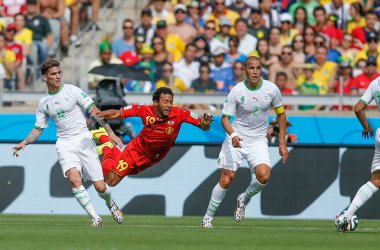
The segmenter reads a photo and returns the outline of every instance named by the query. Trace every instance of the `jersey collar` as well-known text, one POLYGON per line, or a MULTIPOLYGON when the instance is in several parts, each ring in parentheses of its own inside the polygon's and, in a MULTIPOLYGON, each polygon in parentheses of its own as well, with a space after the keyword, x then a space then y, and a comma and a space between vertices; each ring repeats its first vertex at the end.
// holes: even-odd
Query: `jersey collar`
POLYGON ((245 86, 250 90, 252 91, 256 91, 260 89, 263 85, 263 81, 264 80, 260 79, 260 83, 258 87, 256 88, 254 88, 250 87, 248 83, 247 84, 247 80, 244 81, 245 86))

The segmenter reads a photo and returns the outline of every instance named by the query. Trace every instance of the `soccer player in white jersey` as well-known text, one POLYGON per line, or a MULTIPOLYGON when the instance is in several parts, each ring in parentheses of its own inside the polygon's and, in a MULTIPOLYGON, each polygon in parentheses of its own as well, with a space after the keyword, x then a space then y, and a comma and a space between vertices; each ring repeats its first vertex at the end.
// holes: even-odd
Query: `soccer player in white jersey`
MULTIPOLYGON (((375 144, 375 152, 372 163, 371 170, 371 177, 369 181, 360 187, 351 203, 346 211, 340 214, 336 219, 336 223, 337 229, 341 231, 345 231, 346 225, 351 219, 358 209, 362 206, 379 190, 380 186, 380 131, 379 127, 376 131, 375 144)), ((363 128, 362 137, 367 138, 374 136, 374 131, 367 119, 366 116, 365 110, 368 104, 374 99, 380 112, 380 95, 379 97, 380 89, 380 77, 379 77, 372 81, 363 95, 360 99, 355 106, 354 111, 356 116, 360 122, 363 128)))
POLYGON ((235 176, 236 171, 245 158, 248 162, 252 175, 252 180, 250 184, 244 192, 237 197, 237 207, 234 214, 235 221, 239 222, 244 218, 245 212, 245 207, 250 198, 260 192, 265 186, 270 176, 271 170, 271 162, 269 156, 268 143, 267 138, 268 118, 270 111, 273 107, 277 115, 280 129, 279 153, 282 157, 284 165, 288 157, 288 152, 285 139, 286 121, 286 116, 283 105, 280 91, 276 85, 269 81, 261 79, 262 67, 260 59, 252 56, 246 59, 244 68, 247 80, 240 82, 232 88, 225 101, 222 113, 222 125, 227 133, 219 155, 218 164, 221 169, 221 175, 219 181, 213 189, 210 201, 205 215, 202 221, 201 226, 205 228, 213 228, 212 223, 213 217, 220 204, 224 198, 228 188, 235 176), (231 125, 230 118, 235 115, 235 121, 231 125))
POLYGON ((62 168, 63 174, 71 183, 74 196, 79 203, 83 208, 92 218, 92 227, 102 226, 102 220, 95 210, 88 193, 82 184, 82 178, 85 180, 91 180, 100 197, 104 199, 113 216, 117 223, 121 224, 123 221, 123 214, 111 197, 111 192, 104 181, 101 164, 99 160, 96 147, 93 141, 92 136, 87 127, 84 112, 86 110, 105 127, 111 138, 112 143, 123 146, 122 141, 115 135, 107 122, 93 114, 98 110, 91 98, 78 87, 68 84, 61 83, 61 74, 60 63, 55 60, 47 60, 41 67, 42 76, 47 85, 48 91, 48 95, 42 98, 39 102, 36 114, 36 121, 35 126, 25 140, 21 142, 13 147, 13 155, 19 157, 19 151, 37 140, 49 123, 49 115, 53 119, 57 127, 57 137, 56 148, 60 164, 62 168))

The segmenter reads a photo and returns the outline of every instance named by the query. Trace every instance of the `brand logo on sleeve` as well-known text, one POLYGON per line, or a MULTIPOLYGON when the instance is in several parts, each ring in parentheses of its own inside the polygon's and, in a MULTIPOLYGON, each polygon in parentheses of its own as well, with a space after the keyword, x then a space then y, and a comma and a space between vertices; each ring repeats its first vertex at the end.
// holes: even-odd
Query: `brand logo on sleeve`
POLYGON ((190 116, 194 118, 194 119, 198 119, 199 116, 196 114, 192 112, 191 111, 190 116))

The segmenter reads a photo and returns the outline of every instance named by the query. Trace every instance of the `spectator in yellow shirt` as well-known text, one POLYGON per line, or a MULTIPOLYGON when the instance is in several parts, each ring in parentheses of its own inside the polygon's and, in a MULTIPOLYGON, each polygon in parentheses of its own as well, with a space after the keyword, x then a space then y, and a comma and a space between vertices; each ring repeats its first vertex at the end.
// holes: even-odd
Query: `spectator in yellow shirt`
POLYGON ((313 77, 314 81, 318 84, 320 93, 322 95, 326 94, 329 92, 334 92, 335 87, 335 83, 337 71, 338 69, 335 63, 333 62, 326 61, 328 50, 328 48, 324 46, 319 46, 316 51, 315 58, 316 56, 316 62, 315 69, 313 73, 313 77))
POLYGON ((4 33, 0 33, 0 62, 3 66, 6 72, 5 85, 6 88, 11 88, 11 83, 12 77, 15 72, 16 64, 16 57, 14 52, 5 48, 6 42, 6 38, 4 33))
POLYGON ((280 16, 281 25, 280 32, 280 42, 282 46, 289 45, 291 45, 293 38, 298 34, 298 30, 294 28, 292 28, 292 18, 290 14, 288 13, 282 13, 280 16))
POLYGON ((165 20, 168 25, 174 24, 175 22, 175 17, 173 13, 167 9, 165 7, 165 0, 153 0, 152 17, 153 17, 152 21, 155 26, 159 20, 165 20))
POLYGON ((174 63, 175 62, 179 61, 182 57, 182 55, 185 50, 185 44, 182 39, 178 36, 173 34, 169 34, 168 31, 167 25, 165 20, 160 20, 157 24, 157 35, 164 39, 165 41, 165 46, 167 51, 172 54, 173 58, 174 63))
POLYGON ((21 13, 14 15, 14 21, 16 28, 16 33, 14 37, 14 40, 21 43, 23 46, 24 56, 28 56, 30 54, 30 50, 32 43, 33 33, 30 29, 26 28, 25 27, 25 17, 21 13))
POLYGON ((240 17, 238 13, 234 11, 227 9, 225 2, 225 0, 215 0, 214 3, 214 11, 207 20, 207 21, 211 20, 215 21, 217 32, 219 32, 219 19, 222 18, 226 18, 230 19, 232 26, 230 30, 230 35, 236 35, 235 24, 236 20, 240 17))
POLYGON ((186 86, 183 81, 179 78, 174 76, 173 73, 173 65, 169 62, 164 62, 163 67, 162 65, 163 78, 156 82, 155 89, 157 89, 161 87, 167 87, 171 88, 174 93, 180 93, 186 91, 186 86))
POLYGON ((366 20, 364 16, 364 12, 362 4, 358 2, 356 2, 351 4, 349 9, 350 15, 352 18, 352 20, 348 21, 347 26, 347 32, 351 34, 354 29, 358 27, 365 27, 366 25, 366 20))

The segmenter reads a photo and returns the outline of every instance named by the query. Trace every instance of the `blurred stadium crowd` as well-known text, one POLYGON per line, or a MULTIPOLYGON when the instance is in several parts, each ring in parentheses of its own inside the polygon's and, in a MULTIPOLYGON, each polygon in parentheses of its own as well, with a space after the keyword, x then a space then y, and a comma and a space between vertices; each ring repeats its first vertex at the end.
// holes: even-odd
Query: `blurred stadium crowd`
MULTIPOLYGON (((379 29, 380 1, 374 0, 217 0, 150 0, 139 14, 139 20, 125 19, 122 26, 122 36, 103 40, 99 46, 99 57, 89 65, 88 71, 97 66, 110 63, 132 65, 148 74, 151 81, 131 80, 122 80, 124 90, 132 92, 151 92, 161 86, 169 86, 176 92, 203 92, 207 93, 218 92, 227 93, 236 83, 245 79, 243 64, 246 57, 254 55, 261 58, 263 65, 263 78, 275 82, 284 94, 293 95, 300 94, 324 95, 329 93, 362 94, 372 80, 379 76, 380 60, 379 29)), ((87 17, 96 25, 101 0, 3 0, 0 15, 7 18, 13 18, 13 22, 8 22, 0 35, 0 56, 6 81, 5 87, 10 87, 13 80, 15 88, 23 91, 28 74, 25 65, 32 64, 38 65, 48 57, 65 56, 70 42, 80 46, 77 36, 78 25, 83 8, 92 7, 92 17, 87 17), (70 18, 65 18, 65 11, 71 13, 70 18)), ((99 83, 108 77, 100 75, 89 74, 88 83, 90 89, 96 89, 99 83)), ((312 105, 304 105, 298 108, 304 110, 318 110, 325 107, 312 105)), ((193 108, 208 108, 200 103, 193 108)))
POLYGON ((78 38, 78 31, 80 23, 91 22, 98 29, 97 23, 99 9, 101 0, 0 0, 0 76, 3 80, 5 89, 17 89, 19 92, 25 90, 26 86, 40 77, 39 67, 48 57, 60 59, 67 56, 69 45, 73 42, 76 46, 80 46, 78 38), (91 9, 91 17, 88 16, 88 9, 91 9))

